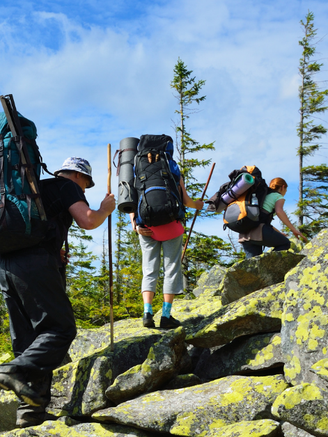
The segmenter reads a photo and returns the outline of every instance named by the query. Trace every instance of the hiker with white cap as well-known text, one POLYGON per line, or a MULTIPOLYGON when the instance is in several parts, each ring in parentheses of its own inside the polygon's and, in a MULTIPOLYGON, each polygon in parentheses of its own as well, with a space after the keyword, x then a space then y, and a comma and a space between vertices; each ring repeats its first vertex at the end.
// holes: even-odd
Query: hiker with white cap
POLYGON ((72 157, 65 160, 62 166, 55 173, 55 177, 40 181, 41 194, 42 200, 49 224, 45 237, 39 245, 6 254, 0 256, 0 284, 8 309, 13 350, 16 357, 10 362, 0 365, 0 387, 14 391, 21 401, 17 411, 17 426, 24 427, 41 424, 45 419, 45 409, 50 401, 50 389, 53 370, 61 365, 76 334, 75 320, 70 302, 65 292, 65 281, 62 273, 65 262, 61 254, 62 246, 67 237, 68 230, 74 220, 82 229, 94 229, 101 225, 115 208, 114 194, 107 194, 96 211, 91 209, 84 195, 85 189, 93 187, 92 170, 89 162, 82 158, 72 157))

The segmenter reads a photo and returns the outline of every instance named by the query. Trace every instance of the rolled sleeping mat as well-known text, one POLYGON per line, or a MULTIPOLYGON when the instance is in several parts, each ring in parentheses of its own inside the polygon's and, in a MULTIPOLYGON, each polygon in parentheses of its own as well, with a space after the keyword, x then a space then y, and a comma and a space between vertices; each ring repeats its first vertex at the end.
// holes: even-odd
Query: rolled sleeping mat
POLYGON ((220 202, 218 207, 215 212, 219 213, 222 212, 228 204, 234 201, 242 194, 250 188, 254 183, 254 179, 251 175, 247 173, 242 173, 237 181, 230 190, 222 194, 220 202))
POLYGON ((134 165, 134 158, 137 152, 137 146, 139 142, 139 138, 127 137, 120 141, 120 146, 118 162, 118 173, 119 177, 118 190, 118 204, 117 206, 120 211, 126 213, 131 213, 136 211, 138 198, 137 192, 134 186, 134 173, 133 169, 134 165))

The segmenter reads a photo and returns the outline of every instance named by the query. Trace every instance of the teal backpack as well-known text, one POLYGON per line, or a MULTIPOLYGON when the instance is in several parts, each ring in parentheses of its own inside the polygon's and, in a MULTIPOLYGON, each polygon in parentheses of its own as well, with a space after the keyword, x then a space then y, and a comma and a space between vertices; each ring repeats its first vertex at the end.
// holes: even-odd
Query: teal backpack
POLYGON ((35 124, 17 112, 12 95, 0 96, 0 98, 4 111, 0 113, 0 255, 36 245, 45 237, 48 224, 42 203, 38 185, 42 166, 46 169, 36 143, 37 131, 35 124))

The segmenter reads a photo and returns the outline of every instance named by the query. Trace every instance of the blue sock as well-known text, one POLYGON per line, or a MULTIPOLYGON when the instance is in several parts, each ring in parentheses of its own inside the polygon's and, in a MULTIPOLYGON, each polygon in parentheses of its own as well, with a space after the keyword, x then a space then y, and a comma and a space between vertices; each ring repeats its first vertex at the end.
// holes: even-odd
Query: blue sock
POLYGON ((151 314, 152 315, 153 315, 152 304, 148 303, 144 303, 144 313, 148 313, 147 312, 151 314))
POLYGON ((165 317, 170 318, 171 309, 172 307, 172 303, 164 302, 163 303, 162 312, 162 316, 165 317))

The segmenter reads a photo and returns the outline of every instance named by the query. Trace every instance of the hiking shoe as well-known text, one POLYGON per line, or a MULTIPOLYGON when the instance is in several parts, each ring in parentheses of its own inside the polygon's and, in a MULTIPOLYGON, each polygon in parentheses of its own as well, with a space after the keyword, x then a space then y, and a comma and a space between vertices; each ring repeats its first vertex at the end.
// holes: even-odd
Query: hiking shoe
POLYGON ((179 321, 171 316, 168 318, 162 315, 160 323, 160 328, 165 329, 173 329, 178 327, 182 324, 179 321))
POLYGON ((143 316, 143 326, 149 328, 154 328, 155 326, 155 324, 153 320, 153 315, 148 312, 145 312, 143 316))
POLYGON ((22 373, 16 371, 12 373, 9 371, 12 370, 9 365, 7 368, 8 369, 0 367, 0 388, 7 390, 13 390, 17 397, 28 404, 34 406, 40 406, 43 400, 36 392, 29 387, 22 373))
POLYGON ((43 413, 33 413, 24 415, 24 417, 21 417, 16 420, 16 426, 20 428, 24 428, 28 427, 41 425, 45 420, 45 412, 41 412, 43 413))

